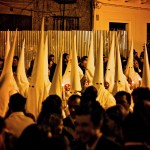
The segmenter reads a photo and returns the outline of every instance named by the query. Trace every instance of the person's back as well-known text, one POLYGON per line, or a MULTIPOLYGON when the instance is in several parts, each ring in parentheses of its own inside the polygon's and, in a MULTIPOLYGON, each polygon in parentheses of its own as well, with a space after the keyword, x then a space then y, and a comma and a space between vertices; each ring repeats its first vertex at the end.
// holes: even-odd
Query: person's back
POLYGON ((28 117, 24 114, 25 108, 26 99, 21 95, 18 93, 15 94, 10 97, 9 108, 11 112, 9 116, 6 119, 5 117, 6 129, 10 132, 16 137, 19 137, 24 129, 29 125, 33 123, 34 123, 33 119, 32 119, 29 117, 28 117))

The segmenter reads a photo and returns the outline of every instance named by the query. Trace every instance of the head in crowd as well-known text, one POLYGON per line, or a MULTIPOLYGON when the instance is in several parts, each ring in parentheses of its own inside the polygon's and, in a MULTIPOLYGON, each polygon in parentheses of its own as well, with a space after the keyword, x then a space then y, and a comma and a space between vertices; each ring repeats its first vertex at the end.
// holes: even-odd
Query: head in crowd
POLYGON ((13 59, 12 69, 14 74, 15 76, 16 74, 14 73, 16 73, 19 60, 19 57, 18 56, 14 56, 13 59))
POLYGON ((70 115, 73 119, 75 119, 76 113, 76 111, 79 107, 81 99, 81 95, 80 97, 78 94, 74 94, 70 96, 67 102, 68 104, 69 111, 70 115))
POLYGON ((87 65, 87 59, 88 57, 87 56, 83 56, 81 59, 81 61, 79 65, 83 72, 84 75, 85 73, 85 72, 87 65))
POLYGON ((54 62, 54 55, 52 54, 50 54, 48 58, 49 60, 54 62))
POLYGON ((123 140, 122 129, 122 125, 126 115, 125 115, 124 111, 125 113, 125 108, 121 105, 114 105, 116 106, 109 107, 105 112, 103 125, 102 127, 102 131, 104 135, 111 139, 114 139, 114 141, 120 144, 122 144, 123 140))
POLYGON ((63 63, 68 63, 69 59, 69 54, 68 53, 64 53, 63 56, 63 63))
POLYGON ((18 65, 19 57, 18 56, 14 56, 13 59, 13 66, 17 66, 18 65))
POLYGON ((90 102, 88 103, 95 102, 98 95, 98 93, 97 89, 93 86, 88 86, 83 93, 81 99, 81 104, 86 103, 87 103, 90 102))
POLYGON ((139 87, 135 89, 134 89, 131 94, 132 96, 132 97, 134 104, 134 111, 139 112, 137 111, 141 111, 141 108, 145 105, 149 105, 150 107, 150 89, 146 87, 139 87))
POLYGON ((46 118, 50 116, 49 115, 54 113, 58 114, 62 114, 62 102, 61 98, 57 95, 53 94, 55 95, 49 95, 42 103, 42 108, 37 120, 37 124, 38 122, 39 124, 43 122, 43 121, 47 121, 48 118, 46 118))
POLYGON ((102 127, 104 111, 103 107, 98 103, 100 102, 94 102, 83 106, 83 105, 79 107, 79 108, 76 115, 75 130, 77 134, 78 134, 81 141, 85 143, 89 143, 92 140, 96 138, 100 135, 101 131, 101 127, 102 127))
POLYGON ((20 93, 16 93, 12 95, 11 96, 9 102, 8 106, 9 104, 9 108, 12 112, 16 112, 23 111, 24 113, 25 110, 26 98, 24 98, 20 93))
POLYGON ((133 99, 133 101, 135 104, 138 103, 142 103, 148 101, 150 101, 150 89, 146 87, 139 87, 135 89, 134 89, 131 94, 133 99))
POLYGON ((114 97, 115 97, 116 103, 116 104, 120 104, 120 105, 124 106, 124 108, 128 111, 129 111, 131 103, 131 94, 125 91, 120 91, 116 93, 114 97))
POLYGON ((54 136, 61 135, 63 130, 63 118, 61 114, 58 114, 54 113, 50 115, 49 119, 49 123, 51 130, 52 136, 54 136))

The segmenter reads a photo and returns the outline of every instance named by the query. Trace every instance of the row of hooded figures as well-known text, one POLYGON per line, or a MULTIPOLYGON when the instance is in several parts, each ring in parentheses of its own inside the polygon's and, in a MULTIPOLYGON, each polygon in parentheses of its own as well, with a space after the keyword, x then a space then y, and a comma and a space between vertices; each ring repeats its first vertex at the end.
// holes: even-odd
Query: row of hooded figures
MULTIPOLYGON (((131 46, 127 61, 124 68, 119 49, 119 39, 115 31, 112 38, 111 46, 109 54, 107 58, 103 55, 103 30, 101 33, 100 44, 100 48, 97 52, 96 57, 94 57, 93 35, 91 39, 88 55, 81 58, 81 62, 77 55, 76 48, 76 35, 72 30, 72 50, 70 54, 60 52, 60 55, 58 63, 54 65, 54 55, 50 55, 48 60, 48 51, 47 36, 44 35, 44 20, 43 20, 41 29, 41 33, 38 50, 35 58, 32 62, 32 67, 25 71, 24 56, 25 39, 23 42, 22 49, 20 54, 19 59, 14 57, 15 45, 16 43, 17 29, 14 37, 12 45, 10 45, 9 38, 9 30, 7 36, 7 42, 5 52, 5 59, 3 69, 0 78, 0 115, 5 116, 6 111, 7 113, 9 99, 11 95, 18 92, 27 98, 26 108, 28 112, 32 113, 36 118, 40 112, 42 103, 48 96, 52 94, 56 94, 62 98, 63 102, 65 108, 67 101, 70 96, 75 93, 80 95, 89 86, 93 85, 98 91, 97 101, 106 109, 111 106, 115 105, 115 101, 114 96, 118 91, 125 91, 131 93, 135 88, 140 87, 146 87, 150 88, 150 73, 149 64, 146 47, 145 48, 143 60, 143 66, 140 73, 136 71, 135 66, 134 54, 133 49, 133 42, 131 42, 131 46), (12 68, 12 64, 15 63, 12 59, 18 59, 17 67, 13 67, 16 73, 13 73, 12 68), (104 61, 107 60, 107 63, 104 61), (140 74, 142 71, 142 75, 140 74)), ((131 105, 131 109, 134 107, 131 105)))

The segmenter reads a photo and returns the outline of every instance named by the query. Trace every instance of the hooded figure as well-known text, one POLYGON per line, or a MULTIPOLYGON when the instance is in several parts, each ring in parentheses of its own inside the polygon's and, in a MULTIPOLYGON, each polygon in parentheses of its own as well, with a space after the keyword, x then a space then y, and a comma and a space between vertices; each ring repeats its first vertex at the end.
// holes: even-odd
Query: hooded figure
POLYGON ((150 88, 150 73, 149 62, 148 57, 146 44, 145 46, 144 58, 143 67, 142 81, 142 87, 146 87, 150 88))
MULTIPOLYGON (((93 84, 93 80, 95 68, 94 61, 94 46, 93 41, 94 43, 93 39, 93 35, 94 33, 93 32, 95 31, 92 31, 91 34, 90 46, 89 51, 87 62, 87 67, 85 73, 85 80, 87 80, 88 84, 87 86, 89 86, 93 84)), ((83 86, 85 86, 84 84, 83 86)), ((86 84, 86 81, 85 82, 86 84)))
POLYGON ((105 90, 104 83, 104 72, 103 68, 104 70, 103 65, 103 31, 101 31, 100 42, 100 49, 97 53, 96 63, 94 76, 93 80, 93 84, 96 88, 98 92, 97 101, 102 105, 104 109, 108 109, 107 108, 112 106, 116 104, 115 99, 111 93, 106 89, 105 90))
POLYGON ((62 84, 62 53, 61 51, 59 62, 58 62, 54 73, 54 77, 53 77, 50 89, 49 95, 53 94, 57 94, 61 99, 62 97, 62 87, 63 89, 62 84))
POLYGON ((129 85, 126 77, 123 73, 122 65, 121 60, 119 47, 118 38, 117 36, 116 47, 116 53, 115 57, 116 55, 115 62, 115 82, 112 93, 114 95, 119 91, 125 91, 129 93, 131 93, 130 87, 129 85))
POLYGON ((16 80, 19 90, 20 94, 24 96, 25 97, 27 97, 28 96, 29 82, 27 78, 25 70, 25 66, 24 62, 25 62, 24 58, 25 58, 24 54, 25 42, 25 38, 22 45, 22 48, 18 64, 17 69, 16 80))
POLYGON ((42 23, 40 39, 39 46, 37 50, 37 52, 34 63, 31 77, 30 82, 29 90, 27 100, 26 107, 27 111, 31 113, 37 118, 38 115, 41 110, 41 106, 44 99, 44 91, 45 93, 44 86, 44 60, 45 56, 44 45, 44 19, 43 17, 42 23))
POLYGON ((105 79, 105 83, 108 83, 109 85, 108 89, 107 89, 111 94, 114 86, 114 82, 115 70, 115 62, 114 64, 115 60, 115 31, 113 31, 112 34, 112 41, 110 50, 108 58, 108 60, 106 68, 105 79))
POLYGON ((48 76, 48 61, 47 63, 48 57, 48 35, 46 35, 45 43, 45 47, 44 51, 45 49, 44 62, 44 96, 43 94, 45 100, 49 95, 49 92, 51 84, 51 83, 48 76))
POLYGON ((77 57, 76 44, 76 35, 74 31, 72 33, 73 38, 72 36, 73 43, 72 41, 73 44, 72 53, 71 59, 72 57, 71 64, 71 75, 70 86, 70 90, 72 93, 76 93, 81 91, 81 84, 80 80, 81 80, 79 69, 77 57))
POLYGON ((132 40, 131 47, 127 63, 125 71, 125 74, 129 81, 131 78, 130 88, 131 90, 140 86, 141 79, 140 75, 136 72, 135 73, 133 62, 133 42, 132 40))
MULTIPOLYGON (((12 46, 8 53, 9 54, 5 53, 6 56, 5 57, 4 67, 2 73, 0 77, 0 116, 4 117, 7 111, 8 107, 9 99, 11 95, 16 93, 20 91, 19 90, 17 86, 16 82, 13 75, 12 68, 13 59, 15 48, 17 35, 17 31, 16 29, 15 33, 12 46)), ((7 41, 7 46, 5 47, 9 48, 10 47, 9 44, 10 44, 8 39, 7 41)), ((8 36, 10 35, 8 34, 7 34, 8 36)), ((7 37, 8 38, 9 40, 9 37, 7 37)))

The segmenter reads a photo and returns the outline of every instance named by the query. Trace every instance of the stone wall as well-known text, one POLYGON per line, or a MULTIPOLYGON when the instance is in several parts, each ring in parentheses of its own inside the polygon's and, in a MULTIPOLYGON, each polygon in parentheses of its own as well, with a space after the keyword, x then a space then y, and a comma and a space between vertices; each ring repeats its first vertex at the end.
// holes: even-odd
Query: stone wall
POLYGON ((32 16, 32 29, 35 30, 40 30, 41 22, 42 17, 45 16, 45 29, 48 30, 53 30, 53 16, 62 16, 79 17, 79 30, 91 30, 92 26, 92 20, 91 16, 92 16, 91 0, 77 0, 77 2, 73 4, 68 4, 62 5, 64 4, 59 4, 54 0, 5 0, 5 2, 0 2, 0 14, 16 14, 32 16))

